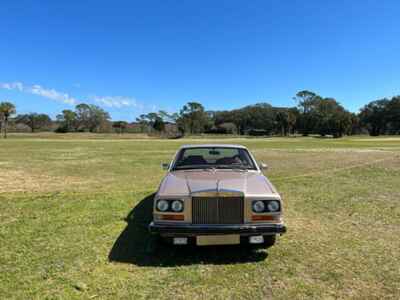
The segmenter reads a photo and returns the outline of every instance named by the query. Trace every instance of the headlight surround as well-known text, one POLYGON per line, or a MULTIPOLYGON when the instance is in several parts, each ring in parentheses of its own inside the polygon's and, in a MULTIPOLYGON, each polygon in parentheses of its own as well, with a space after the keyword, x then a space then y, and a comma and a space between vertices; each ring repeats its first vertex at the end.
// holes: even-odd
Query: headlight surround
POLYGON ((156 204, 157 211, 158 210, 162 212, 166 212, 169 208, 170 206, 168 201, 166 200, 158 200, 156 204))
POLYGON ((253 201, 252 206, 253 213, 254 212, 259 213, 264 212, 265 208, 265 205, 263 201, 259 200, 255 201, 253 201))
POLYGON ((278 201, 274 200, 273 201, 269 201, 267 205, 267 208, 269 212, 276 212, 280 210, 280 203, 278 201))
POLYGON ((184 208, 184 203, 182 200, 178 199, 160 199, 156 201, 156 210, 162 212, 172 212, 176 213, 183 212, 184 208))
POLYGON ((254 200, 252 203, 252 211, 255 213, 263 213, 268 212, 272 213, 279 212, 281 209, 281 205, 279 200, 254 200))
POLYGON ((171 204, 171 207, 172 211, 177 212, 182 212, 184 207, 183 202, 180 200, 173 200, 171 204))

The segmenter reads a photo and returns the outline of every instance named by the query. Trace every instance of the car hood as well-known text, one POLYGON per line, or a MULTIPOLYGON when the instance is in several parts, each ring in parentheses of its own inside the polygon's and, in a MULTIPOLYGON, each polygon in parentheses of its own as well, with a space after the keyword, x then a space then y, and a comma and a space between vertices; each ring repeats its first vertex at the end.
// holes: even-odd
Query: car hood
POLYGON ((159 196, 189 196, 193 194, 204 192, 234 192, 241 193, 245 195, 257 195, 276 194, 277 192, 273 186, 264 175, 258 172, 249 171, 249 172, 225 170, 187 170, 185 171, 177 171, 171 172, 163 179, 158 192, 159 196))

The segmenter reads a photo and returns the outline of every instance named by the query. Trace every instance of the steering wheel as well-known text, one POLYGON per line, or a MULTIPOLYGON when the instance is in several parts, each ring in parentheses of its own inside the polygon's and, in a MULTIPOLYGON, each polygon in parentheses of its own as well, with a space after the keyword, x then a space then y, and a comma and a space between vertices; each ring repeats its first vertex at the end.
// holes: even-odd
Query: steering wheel
POLYGON ((231 157, 231 158, 239 163, 243 163, 240 157, 241 156, 237 154, 231 157))

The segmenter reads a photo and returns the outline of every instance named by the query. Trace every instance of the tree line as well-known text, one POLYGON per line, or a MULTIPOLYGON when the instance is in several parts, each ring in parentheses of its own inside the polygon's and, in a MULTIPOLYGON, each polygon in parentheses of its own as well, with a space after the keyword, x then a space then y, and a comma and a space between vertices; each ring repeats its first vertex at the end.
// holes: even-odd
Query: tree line
POLYGON ((243 107, 243 108, 226 111, 207 111, 200 103, 190 102, 183 106, 180 112, 168 115, 164 112, 152 113, 140 116, 137 121, 152 127, 156 130, 162 131, 164 122, 171 121, 175 123, 181 135, 189 134, 212 133, 268 136, 266 135, 279 135, 284 136, 298 134, 305 136, 311 135, 330 136, 337 138, 347 135, 351 135, 368 133, 374 136, 384 134, 400 134, 400 96, 387 99, 373 101, 361 108, 359 113, 348 112, 336 99, 329 97, 323 97, 311 91, 304 90, 298 92, 294 98, 296 106, 290 107, 274 107, 267 103, 260 103, 243 107))
POLYGON ((296 105, 292 107, 274 107, 267 103, 259 103, 238 109, 222 111, 207 111, 201 103, 195 102, 187 102, 179 112, 171 113, 164 111, 153 112, 140 115, 133 124, 125 121, 112 121, 108 112, 95 105, 82 103, 77 105, 74 110, 65 109, 53 120, 46 114, 33 113, 16 115, 16 107, 10 102, 0 102, 0 130, 6 138, 10 121, 14 126, 23 125, 32 132, 47 129, 61 133, 72 132, 112 132, 123 133, 128 131, 133 132, 164 134, 177 137, 192 134, 212 133, 219 134, 259 135, 257 136, 278 135, 286 136, 296 134, 330 136, 337 138, 347 135, 368 133, 373 136, 388 134, 400 134, 400 96, 395 96, 390 99, 386 98, 373 101, 361 108, 359 113, 348 112, 335 98, 323 97, 311 91, 304 90, 297 93, 294 98, 296 105))
POLYGON ((395 135, 400 134, 400 96, 395 96, 390 99, 386 98, 374 101, 371 102, 363 107, 359 115, 359 117, 361 122, 372 136, 376 136, 384 134, 393 134, 395 135))

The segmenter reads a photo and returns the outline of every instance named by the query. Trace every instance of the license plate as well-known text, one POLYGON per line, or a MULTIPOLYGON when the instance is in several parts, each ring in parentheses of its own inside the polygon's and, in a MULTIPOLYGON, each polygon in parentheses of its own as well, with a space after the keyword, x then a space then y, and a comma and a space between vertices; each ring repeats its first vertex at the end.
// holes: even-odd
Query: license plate
POLYGON ((196 244, 200 246, 205 245, 227 245, 240 244, 240 236, 238 235, 211 235, 207 236, 197 236, 196 239, 196 244))

